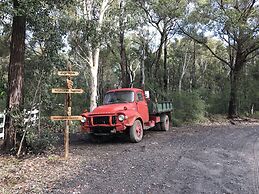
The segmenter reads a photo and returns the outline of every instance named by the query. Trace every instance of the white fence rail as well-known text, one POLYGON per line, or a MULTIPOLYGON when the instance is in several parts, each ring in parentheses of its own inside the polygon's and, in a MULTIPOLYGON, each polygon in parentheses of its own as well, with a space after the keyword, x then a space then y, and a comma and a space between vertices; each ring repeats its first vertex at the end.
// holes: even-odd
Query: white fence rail
POLYGON ((34 109, 30 111, 24 110, 25 113, 24 124, 28 123, 28 127, 33 126, 35 126, 36 125, 38 120, 39 120, 39 111, 38 109, 34 109))
POLYGON ((1 112, 3 113, 0 113, 0 140, 1 138, 4 139, 4 131, 5 119, 6 117, 5 112, 1 112))

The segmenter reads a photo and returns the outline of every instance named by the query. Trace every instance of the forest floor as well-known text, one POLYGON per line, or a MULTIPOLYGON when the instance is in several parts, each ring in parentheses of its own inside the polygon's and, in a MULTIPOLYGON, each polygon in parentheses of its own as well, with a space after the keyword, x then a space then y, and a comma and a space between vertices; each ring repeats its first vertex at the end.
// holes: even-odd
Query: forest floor
POLYGON ((173 127, 167 132, 147 131, 142 141, 136 144, 130 143, 123 138, 113 138, 97 143, 91 143, 88 139, 83 140, 81 135, 72 135, 71 139, 70 156, 68 160, 62 159, 62 144, 54 153, 37 156, 30 156, 19 160, 10 156, 0 156, 0 193, 99 193, 204 193, 259 193, 259 121, 235 121, 231 123, 217 123, 204 125, 183 127, 173 127))

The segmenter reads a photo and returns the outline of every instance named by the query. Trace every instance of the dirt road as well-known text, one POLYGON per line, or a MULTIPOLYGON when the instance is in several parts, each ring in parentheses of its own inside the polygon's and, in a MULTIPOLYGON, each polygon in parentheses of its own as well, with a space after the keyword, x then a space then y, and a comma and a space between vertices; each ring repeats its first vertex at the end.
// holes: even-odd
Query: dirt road
POLYGON ((259 126, 236 126, 232 126, 177 128, 173 128, 168 132, 161 132, 151 131, 146 133, 143 141, 137 144, 128 143, 122 139, 114 141, 99 143, 80 142, 72 146, 73 155, 81 155, 85 160, 80 164, 80 168, 74 176, 69 178, 56 181, 51 188, 43 189, 43 193, 255 193, 259 193, 259 126))
POLYGON ((127 142, 124 138, 113 139, 100 143, 93 143, 86 141, 79 140, 78 136, 72 137, 69 160, 63 160, 61 156, 63 146, 59 145, 61 152, 57 152, 52 155, 30 156, 19 161, 15 157, 0 156, 0 193, 67 193, 72 194, 83 193, 116 193, 120 194, 127 193, 191 193, 238 193, 243 194, 250 193, 259 194, 259 124, 255 125, 245 125, 205 126, 173 128, 168 132, 147 131, 142 142, 135 144, 127 142))

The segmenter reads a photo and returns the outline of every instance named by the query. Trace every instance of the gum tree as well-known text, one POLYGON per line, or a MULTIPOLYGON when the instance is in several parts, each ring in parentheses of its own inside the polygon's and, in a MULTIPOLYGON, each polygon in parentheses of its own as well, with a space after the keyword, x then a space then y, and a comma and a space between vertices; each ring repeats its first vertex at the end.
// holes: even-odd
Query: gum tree
MULTIPOLYGON (((14 13, 12 23, 12 31, 10 49, 10 59, 8 71, 8 77, 7 108, 9 112, 17 109, 21 109, 23 102, 23 98, 24 76, 24 63, 25 43, 26 21, 26 17, 22 10, 21 5, 18 0, 13 0, 13 7, 14 13)), ((6 137, 4 143, 4 147, 9 150, 15 145, 16 136, 16 132, 13 123, 13 119, 8 115, 5 129, 6 127, 6 137)))
POLYGON ((151 64, 151 68, 153 67, 154 71, 153 72, 155 77, 159 79, 165 90, 169 89, 168 88, 168 81, 169 77, 168 72, 168 63, 167 65, 168 53, 167 48, 169 43, 169 39, 176 33, 176 22, 180 20, 184 14, 187 2, 182 0, 160 0, 156 1, 152 0, 136 0, 137 5, 141 7, 144 13, 145 21, 158 32, 159 37, 159 41, 158 48, 155 53, 155 58, 151 64), (159 78, 159 72, 163 72, 163 78, 159 78), (161 62, 163 62, 163 66, 161 69, 161 62))
MULTIPOLYGON (((16 114, 20 115, 23 110, 24 106, 24 90, 25 86, 24 82, 25 74, 25 57, 26 39, 29 43, 28 33, 26 37, 26 31, 33 29, 36 30, 31 26, 38 21, 51 15, 54 7, 58 9, 62 7, 60 3, 56 2, 57 3, 46 0, 45 1, 35 0, 30 0, 26 1, 16 0, 8 1, 10 0, 4 0, 0 7, 0 12, 6 12, 7 22, 11 18, 12 23, 10 29, 11 33, 10 50, 10 56, 8 70, 8 80, 7 103, 7 116, 5 130, 5 139, 3 147, 7 152, 11 150, 15 151, 18 144, 20 140, 19 136, 20 128, 22 128, 23 123, 16 120, 12 115, 16 114), (18 123, 18 127, 16 123, 18 123)), ((62 6, 71 2, 69 1, 62 1, 62 6)), ((44 29, 44 25, 40 27, 39 31, 44 29)), ((30 32, 31 36, 33 33, 31 30, 30 32)), ((47 35, 51 36, 49 31, 47 35)))
POLYGON ((90 112, 97 106, 98 86, 98 79, 99 61, 101 49, 106 32, 103 30, 106 19, 106 14, 111 6, 112 0, 100 0, 96 1, 92 0, 82 0, 74 7, 73 16, 69 15, 71 22, 72 27, 69 36, 69 43, 72 49, 71 53, 72 53, 74 57, 74 61, 84 70, 85 75, 89 76, 89 88, 87 88, 90 94, 90 112), (89 73, 86 71, 89 70, 89 73))
POLYGON ((237 0, 223 1, 219 0, 207 1, 202 0, 195 3, 191 15, 192 19, 190 23, 183 28, 181 28, 184 33, 206 47, 212 54, 216 58, 221 61, 223 65, 227 65, 230 70, 230 84, 231 88, 230 90, 228 114, 229 118, 233 118, 238 116, 238 97, 241 81, 242 70, 247 63, 249 61, 254 58, 259 47, 259 6, 256 0, 237 0), (205 38, 200 38, 192 33, 189 27, 194 25, 198 29, 204 32, 209 30, 214 33, 214 36, 223 41, 227 52, 227 57, 220 55, 218 51, 211 48, 207 43, 205 38))

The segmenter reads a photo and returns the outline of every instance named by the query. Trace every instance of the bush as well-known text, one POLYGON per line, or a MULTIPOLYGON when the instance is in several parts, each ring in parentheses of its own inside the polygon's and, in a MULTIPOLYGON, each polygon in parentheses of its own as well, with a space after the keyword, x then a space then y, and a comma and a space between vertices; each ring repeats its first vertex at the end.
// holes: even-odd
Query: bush
POLYGON ((183 124, 184 123, 189 123, 193 122, 196 123, 200 122, 204 120, 205 112, 205 107, 206 109, 205 103, 197 92, 189 93, 191 92, 182 92, 180 93, 174 93, 173 96, 173 104, 174 110, 172 115, 172 119, 173 125, 179 126, 183 124))
POLYGON ((217 91, 212 90, 214 89, 202 88, 204 89, 199 89, 199 93, 202 99, 205 101, 206 105, 206 112, 211 115, 220 114, 221 114, 225 115, 228 111, 228 107, 230 90, 229 84, 225 83, 224 84, 224 88, 223 86, 220 90, 218 87, 217 91))
POLYGON ((29 128, 26 134, 26 144, 28 151, 35 154, 42 153, 45 151, 51 150, 56 143, 58 142, 58 138, 56 134, 49 129, 44 129, 39 133, 37 129, 33 127, 29 128))

